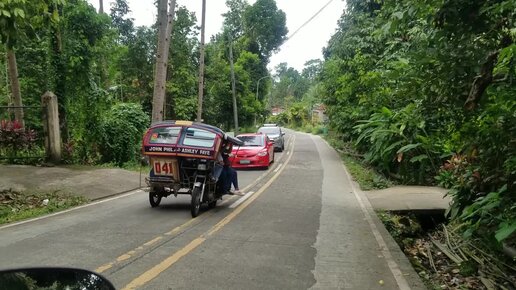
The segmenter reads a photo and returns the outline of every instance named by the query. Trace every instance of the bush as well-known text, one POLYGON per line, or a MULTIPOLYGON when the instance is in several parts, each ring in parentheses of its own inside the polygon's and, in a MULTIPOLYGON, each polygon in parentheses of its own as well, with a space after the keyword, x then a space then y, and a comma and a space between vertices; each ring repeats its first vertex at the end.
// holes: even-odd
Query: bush
POLYGON ((302 130, 307 133, 312 133, 313 129, 313 126, 309 124, 304 126, 303 126, 302 130))
POLYGON ((35 130, 26 128, 22 128, 21 124, 17 121, 1 120, 0 123, 0 156, 11 158, 8 162, 13 163, 29 163, 40 160, 36 159, 23 159, 23 157, 42 155, 44 155, 43 148, 37 145, 38 136, 35 130), (17 156, 21 159, 16 159, 17 156))
POLYGON ((100 128, 101 136, 101 141, 100 150, 103 162, 112 162, 120 166, 129 161, 134 161, 138 159, 141 146, 142 136, 148 125, 150 120, 148 114, 147 116, 139 104, 129 103, 119 103, 111 108, 111 109, 102 120, 100 128))
POLYGON ((392 173, 399 174, 402 179, 407 183, 428 183, 427 178, 435 175, 438 169, 435 165, 435 161, 440 158, 435 146, 426 133, 426 123, 422 115, 419 104, 410 104, 399 110, 393 110, 383 107, 379 112, 372 114, 369 119, 360 121, 360 124, 354 127, 355 131, 359 136, 356 141, 356 143, 361 152, 365 152, 365 160, 378 168, 385 174, 392 173))
POLYGON ((284 126, 288 125, 288 114, 285 112, 284 112, 277 115, 270 117, 267 121, 267 123, 275 123, 279 125, 280 126, 284 126))
POLYGON ((324 127, 319 125, 320 126, 317 126, 313 127, 312 132, 312 134, 319 135, 323 134, 324 132, 324 127))
POLYGON ((239 134, 250 133, 256 133, 257 129, 256 127, 251 125, 252 126, 245 126, 240 128, 239 133, 239 134))

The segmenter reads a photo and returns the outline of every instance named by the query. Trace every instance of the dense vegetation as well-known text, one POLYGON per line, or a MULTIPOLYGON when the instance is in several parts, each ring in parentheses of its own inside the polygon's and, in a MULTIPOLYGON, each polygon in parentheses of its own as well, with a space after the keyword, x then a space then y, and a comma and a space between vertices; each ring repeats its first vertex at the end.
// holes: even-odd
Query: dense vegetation
MULTIPOLYGON (((514 245, 516 238, 516 1, 501 1, 430 0, 421 1, 347 1, 347 9, 340 19, 337 30, 324 50, 325 59, 316 81, 306 92, 321 90, 317 95, 326 106, 331 128, 339 134, 341 141, 349 142, 364 160, 385 175, 405 184, 436 184, 449 188, 454 201, 450 211, 451 219, 461 224, 466 237, 483 237, 495 248, 500 249, 502 242, 514 245)), ((310 110, 309 102, 293 103, 285 99, 286 112, 277 118, 297 127, 310 110)), ((307 99, 310 95, 306 93, 297 100, 307 99)), ((276 84, 275 92, 283 89, 276 84)), ((295 92, 288 94, 297 98, 295 92)))

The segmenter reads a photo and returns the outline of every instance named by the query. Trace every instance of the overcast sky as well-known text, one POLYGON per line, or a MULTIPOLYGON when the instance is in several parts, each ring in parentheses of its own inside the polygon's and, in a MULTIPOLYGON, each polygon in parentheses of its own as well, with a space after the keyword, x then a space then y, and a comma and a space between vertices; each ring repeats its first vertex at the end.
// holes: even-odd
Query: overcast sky
MULTIPOLYGON (((320 14, 304 27, 292 38, 281 46, 281 50, 271 58, 269 69, 273 69, 279 63, 284 62, 300 71, 302 70, 306 61, 317 58, 322 58, 322 48, 325 46, 337 27, 337 22, 341 15, 346 3, 342 0, 333 0, 320 14)), ((326 4, 330 0, 276 0, 277 6, 287 14, 287 26, 289 30, 289 35, 292 33, 304 23, 326 4)), ((226 12, 225 0, 207 0, 206 15, 206 41, 208 42, 211 36, 217 33, 221 30, 223 18, 221 14, 226 12)), ((154 0, 127 0, 132 11, 131 17, 135 19, 135 24, 139 26, 144 25, 148 26, 155 22, 157 11, 153 4, 154 0)), ((200 25, 202 0, 177 0, 178 5, 186 6, 188 10, 195 12, 200 25)), ((104 10, 109 13, 109 9, 112 1, 108 0, 104 0, 104 10)), ((97 8, 99 0, 87 0, 97 8)), ((256 0, 247 0, 251 5, 256 0)))

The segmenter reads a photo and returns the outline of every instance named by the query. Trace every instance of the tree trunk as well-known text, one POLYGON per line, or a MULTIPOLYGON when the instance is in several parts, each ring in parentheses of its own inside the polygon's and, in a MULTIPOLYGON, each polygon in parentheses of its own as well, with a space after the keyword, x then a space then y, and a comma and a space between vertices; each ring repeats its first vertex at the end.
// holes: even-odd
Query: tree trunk
POLYGON ((198 81, 198 103, 197 118, 197 122, 201 122, 202 120, 203 99, 204 79, 204 69, 205 47, 204 49, 205 43, 205 24, 206 4, 206 0, 202 0, 202 11, 201 32, 200 55, 200 63, 198 81))
POLYGON ((463 106, 468 110, 473 110, 477 105, 488 86, 492 83, 493 79, 493 70, 497 60, 500 51, 496 51, 490 54, 489 54, 486 60, 482 65, 480 71, 480 75, 476 76, 472 85, 468 98, 463 106))
POLYGON ((167 0, 159 0, 158 5, 158 42, 156 59, 155 74, 152 115, 152 122, 158 122, 163 120, 164 105, 166 78, 166 74, 167 70, 170 39, 173 23, 173 19, 175 8, 175 0, 170 0, 168 12, 167 14, 167 0))
POLYGON ((104 7, 103 2, 104 2, 103 0, 99 0, 99 14, 105 13, 104 12, 104 7))
POLYGON ((23 129, 24 127, 24 114, 22 106, 23 106, 21 95, 20 86, 19 82, 16 58, 14 50, 7 48, 8 67, 9 77, 14 104, 15 107, 19 107, 14 109, 15 115, 15 120, 19 122, 23 129))

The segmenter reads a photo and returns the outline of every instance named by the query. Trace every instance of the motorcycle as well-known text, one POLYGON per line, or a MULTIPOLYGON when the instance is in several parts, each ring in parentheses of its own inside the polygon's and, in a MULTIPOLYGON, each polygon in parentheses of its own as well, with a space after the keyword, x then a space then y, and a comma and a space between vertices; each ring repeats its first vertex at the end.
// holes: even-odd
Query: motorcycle
POLYGON ((206 204, 210 208, 214 208, 221 197, 226 193, 220 180, 218 180, 214 173, 218 164, 217 159, 227 145, 243 145, 242 141, 227 134, 215 126, 187 121, 170 121, 156 122, 144 133, 142 153, 147 157, 151 168, 149 175, 146 179, 146 183, 150 187, 149 200, 151 207, 156 207, 160 205, 162 198, 174 195, 186 194, 191 195, 191 203, 190 207, 192 217, 198 216, 202 204, 206 204))

